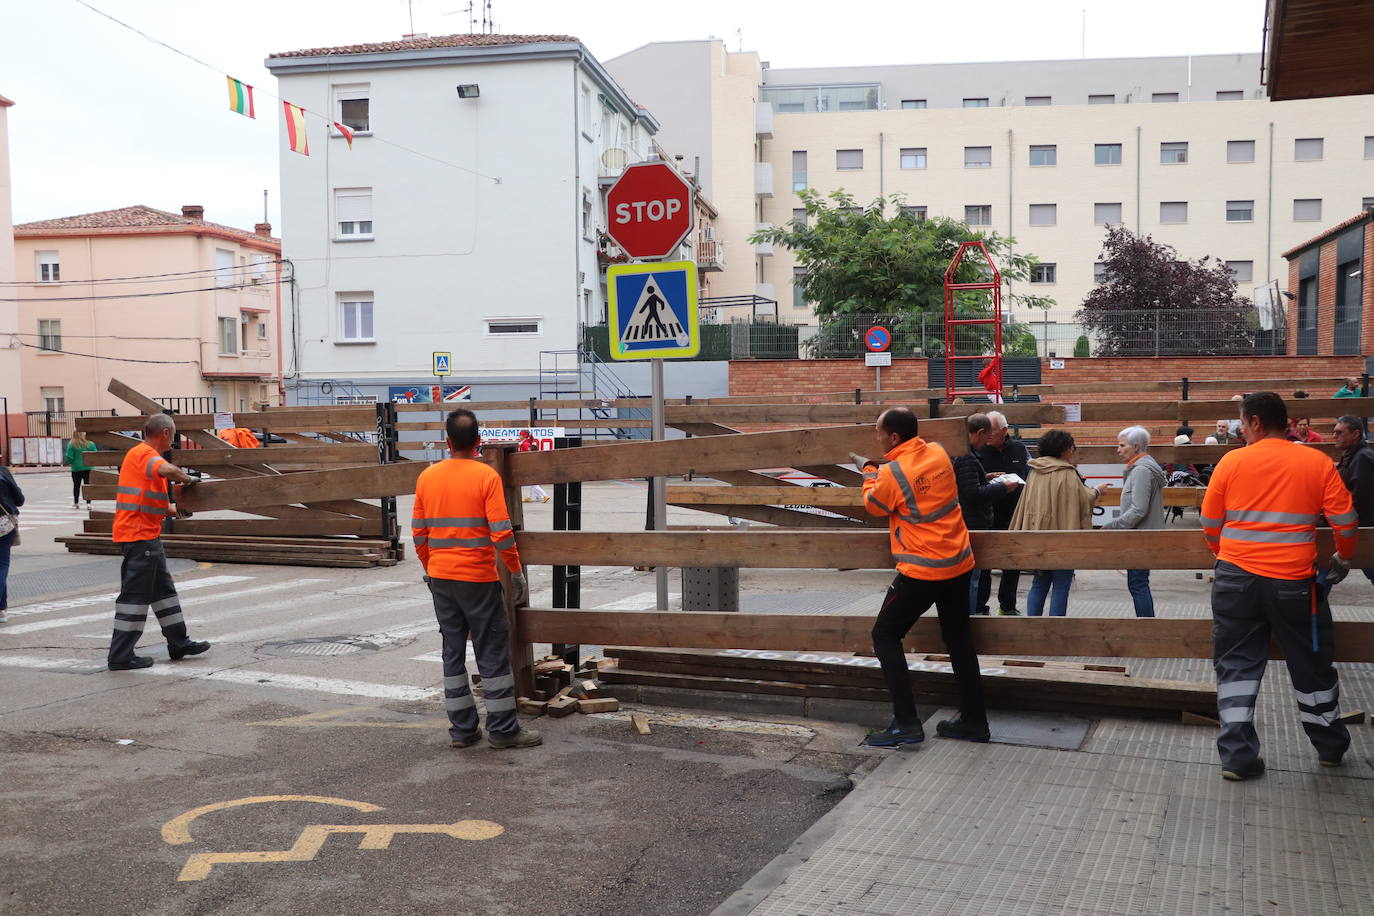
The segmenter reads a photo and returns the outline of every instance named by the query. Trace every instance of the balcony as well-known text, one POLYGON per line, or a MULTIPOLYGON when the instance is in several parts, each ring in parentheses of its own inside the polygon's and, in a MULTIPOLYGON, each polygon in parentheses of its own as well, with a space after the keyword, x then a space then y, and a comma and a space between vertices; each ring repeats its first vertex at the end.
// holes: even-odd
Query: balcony
POLYGON ((774 185, 772 164, 768 162, 756 162, 755 167, 755 194, 759 197, 770 198, 774 196, 774 185))
POLYGON ((771 102, 757 102, 755 108, 755 133, 758 138, 769 139, 773 137, 774 110, 771 102))
POLYGON ((706 271, 722 271, 726 268, 725 247, 723 241, 712 239, 701 239, 697 244, 695 261, 699 270, 706 271))
MULTIPOLYGON (((772 256, 774 253, 774 244, 770 241, 761 241, 754 244, 756 256, 772 256)), ((759 223, 755 225, 757 231, 762 232, 773 229, 772 223, 759 223)))

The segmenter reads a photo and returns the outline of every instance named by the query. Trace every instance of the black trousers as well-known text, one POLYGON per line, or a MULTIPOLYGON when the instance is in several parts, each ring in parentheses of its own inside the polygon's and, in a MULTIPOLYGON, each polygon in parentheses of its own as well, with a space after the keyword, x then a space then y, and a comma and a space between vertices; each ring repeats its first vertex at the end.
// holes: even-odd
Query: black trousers
POLYGON ((167 567, 164 548, 160 538, 142 541, 122 543, 121 590, 116 599, 113 633, 108 655, 108 663, 124 663, 134 656, 134 649, 143 633, 148 609, 152 609, 169 646, 179 650, 188 640, 187 630, 173 580, 167 567))
POLYGON ((520 730, 509 651, 509 627, 501 584, 497 582, 470 582, 437 578, 430 579, 430 588, 441 635, 445 705, 450 724, 450 736, 458 741, 469 738, 478 730, 479 718, 466 667, 466 643, 471 638, 478 670, 481 676, 488 731, 499 734, 512 734, 520 730))
POLYGON ((74 470, 71 472, 73 487, 73 500, 74 504, 79 502, 81 497, 81 488, 83 484, 89 484, 90 478, 90 470, 84 470, 78 471, 74 470))
MULTIPOLYGON (((1001 570, 998 592, 999 609, 1011 610, 1016 608, 1017 594, 1020 570, 1001 570)), ((978 585, 977 608, 980 612, 990 611, 989 602, 991 595, 991 570, 984 570, 984 574, 980 578, 978 585)))
POLYGON ((966 572, 951 579, 935 581, 917 579, 898 574, 889 588, 872 631, 873 644, 893 705, 895 719, 906 721, 916 720, 917 715, 907 662, 901 642, 921 615, 934 604, 939 616, 941 631, 950 659, 960 698, 960 712, 963 720, 973 726, 986 725, 986 710, 978 660, 973 647, 968 609, 970 573, 966 572))

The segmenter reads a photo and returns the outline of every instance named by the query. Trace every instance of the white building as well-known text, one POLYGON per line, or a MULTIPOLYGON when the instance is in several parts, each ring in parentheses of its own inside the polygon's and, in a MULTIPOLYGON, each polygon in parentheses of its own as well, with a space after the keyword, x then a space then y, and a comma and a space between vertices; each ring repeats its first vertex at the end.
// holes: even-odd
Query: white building
MULTIPOLYGON (((1230 264, 1244 293, 1269 280, 1287 281, 1283 251, 1374 202, 1374 106, 1368 96, 1271 103, 1263 98, 1259 54, 1183 57, 792 69, 771 69, 752 52, 728 53, 718 41, 653 43, 607 62, 608 71, 665 121, 658 141, 669 152, 702 159, 703 182, 733 240, 761 224, 782 224, 798 215, 797 189, 847 190, 863 205, 882 195, 902 194, 917 214, 949 216, 1017 238, 1019 249, 1042 259, 1032 291, 1058 301, 1048 315, 1014 315, 1061 325, 1049 338, 1073 339, 1072 315, 1094 283, 1105 222, 1119 223, 1177 248, 1182 257, 1213 256, 1230 264), (737 191, 744 168, 754 171, 752 194, 737 191), (711 186, 729 169, 730 192, 711 186), (651 64, 664 58, 675 64, 666 70, 651 64)), ((794 293, 795 265, 787 250, 758 245, 751 260, 737 246, 716 288, 778 295, 784 322, 815 323, 811 308, 794 293)))
MULTIPOLYGON (((295 350, 286 367, 302 384, 347 379, 369 396, 392 386, 430 381, 432 351, 453 351, 454 374, 447 382, 460 385, 528 384, 540 371, 541 352, 577 348, 580 323, 604 322, 604 275, 598 267, 598 227, 605 227, 604 192, 626 163, 651 158, 658 123, 620 88, 582 44, 573 37, 477 34, 285 52, 267 58, 283 99, 354 128, 352 146, 319 115, 307 115, 310 156, 281 152, 283 257, 293 265, 296 282, 295 350)), ((499 396, 491 386, 482 397, 499 396)))

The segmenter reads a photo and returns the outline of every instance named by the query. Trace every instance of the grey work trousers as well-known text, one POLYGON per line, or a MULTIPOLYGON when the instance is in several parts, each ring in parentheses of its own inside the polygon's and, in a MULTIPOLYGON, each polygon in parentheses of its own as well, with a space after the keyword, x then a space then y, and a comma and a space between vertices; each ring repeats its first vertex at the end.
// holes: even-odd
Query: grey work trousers
POLYGON ((1339 680, 1333 664, 1334 650, 1332 618, 1324 590, 1315 586, 1314 579, 1284 580, 1257 576, 1223 560, 1216 565, 1212 596, 1214 653, 1220 726, 1217 746, 1223 767, 1233 770, 1251 768, 1260 753, 1259 739, 1253 723, 1256 701, 1268 661, 1271 632, 1282 648, 1295 692, 1303 729, 1322 760, 1339 760, 1350 744, 1349 731, 1339 720, 1339 680), (1313 611, 1314 589, 1316 604, 1316 650, 1313 646, 1313 611))
POLYGON ((153 610, 170 649, 180 649, 188 640, 187 630, 173 580, 167 566, 164 548, 160 539, 122 543, 121 590, 116 599, 113 633, 107 659, 109 664, 122 664, 134 657, 134 650, 143 632, 149 607, 153 610))
POLYGON ((445 705, 450 724, 450 736, 456 740, 466 740, 478 732, 479 720, 466 668, 466 642, 471 638, 478 670, 481 676, 488 732, 511 735, 519 730, 509 652, 509 627, 500 582, 470 582, 431 577, 430 588, 441 634, 445 705))

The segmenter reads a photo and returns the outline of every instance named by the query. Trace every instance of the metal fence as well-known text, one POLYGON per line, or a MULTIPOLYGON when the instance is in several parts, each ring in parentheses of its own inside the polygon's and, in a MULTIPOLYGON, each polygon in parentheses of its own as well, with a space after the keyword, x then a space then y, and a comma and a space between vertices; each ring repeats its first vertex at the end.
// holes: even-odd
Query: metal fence
POLYGON ((74 430, 74 419, 78 417, 93 416, 112 416, 117 414, 115 410, 80 410, 78 411, 34 411, 26 412, 28 437, 53 437, 70 438, 74 430))

